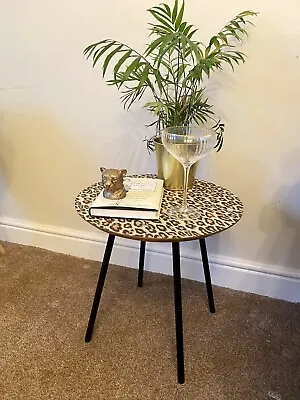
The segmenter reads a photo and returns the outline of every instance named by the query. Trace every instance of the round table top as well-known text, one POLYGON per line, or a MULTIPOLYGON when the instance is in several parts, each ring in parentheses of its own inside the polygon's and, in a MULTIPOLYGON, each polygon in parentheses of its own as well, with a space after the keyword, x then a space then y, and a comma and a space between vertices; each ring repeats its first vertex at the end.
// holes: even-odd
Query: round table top
MULTIPOLYGON (((160 216, 158 220, 150 220, 119 218, 95 217, 90 216, 89 211, 90 206, 102 189, 102 182, 97 182, 82 190, 77 196, 75 200, 75 208, 79 215, 88 223, 104 232, 117 236, 142 241, 164 242, 177 241, 185 241, 205 238, 228 229, 239 221, 243 212, 243 205, 240 199, 230 191, 222 187, 206 181, 195 179, 193 188, 188 190, 188 203, 198 208, 198 214, 192 218, 179 219, 173 216, 168 213, 168 208, 173 205, 181 204, 182 196, 182 191, 164 190, 160 216)), ((137 177, 155 177, 155 175, 131 175, 137 177)))

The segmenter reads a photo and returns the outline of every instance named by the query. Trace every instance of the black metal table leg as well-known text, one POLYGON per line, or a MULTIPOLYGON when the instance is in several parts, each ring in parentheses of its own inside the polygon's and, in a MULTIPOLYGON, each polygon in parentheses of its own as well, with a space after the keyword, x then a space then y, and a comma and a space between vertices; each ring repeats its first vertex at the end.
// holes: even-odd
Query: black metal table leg
POLYGON ((206 244, 205 239, 199 239, 202 258, 203 267, 206 285, 209 307, 211 313, 215 313, 215 309, 213 293, 211 281, 210 271, 207 252, 206 244))
POLYGON ((181 285, 180 259, 179 242, 172 242, 173 264, 174 289, 175 307, 175 313, 176 333, 177 355, 177 365, 178 383, 183 384, 185 379, 184 372, 184 361, 183 338, 183 333, 182 310, 181 285))
POLYGON ((138 280, 138 287, 142 287, 143 285, 143 277, 144 269, 145 251, 146 242, 141 240, 140 244, 140 248, 139 263, 138 280))
POLYGON ((85 342, 90 342, 92 335, 94 325, 98 309, 105 280, 111 254, 115 238, 115 235, 109 235, 107 242, 105 251, 101 268, 96 289, 95 293, 92 307, 90 315, 87 329, 85 337, 85 342))

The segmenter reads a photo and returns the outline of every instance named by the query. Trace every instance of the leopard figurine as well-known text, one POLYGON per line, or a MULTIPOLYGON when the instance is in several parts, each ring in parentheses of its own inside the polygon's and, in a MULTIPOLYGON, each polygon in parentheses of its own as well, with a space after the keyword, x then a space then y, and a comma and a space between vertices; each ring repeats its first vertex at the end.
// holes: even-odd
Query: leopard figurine
POLYGON ((100 170, 102 174, 102 182, 104 190, 103 193, 103 197, 107 199, 114 200, 119 200, 126 197, 126 190, 124 186, 123 180, 125 175, 128 173, 126 169, 117 170, 119 169, 108 169, 100 166, 100 170))

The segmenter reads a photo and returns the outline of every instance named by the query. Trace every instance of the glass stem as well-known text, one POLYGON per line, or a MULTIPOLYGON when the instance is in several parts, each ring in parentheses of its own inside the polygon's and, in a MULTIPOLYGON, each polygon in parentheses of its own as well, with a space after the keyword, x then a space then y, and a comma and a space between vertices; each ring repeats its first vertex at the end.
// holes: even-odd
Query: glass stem
POLYGON ((183 211, 187 210, 187 197, 188 183, 188 179, 191 166, 189 164, 188 166, 184 165, 183 164, 184 174, 184 187, 183 196, 182 207, 183 211))

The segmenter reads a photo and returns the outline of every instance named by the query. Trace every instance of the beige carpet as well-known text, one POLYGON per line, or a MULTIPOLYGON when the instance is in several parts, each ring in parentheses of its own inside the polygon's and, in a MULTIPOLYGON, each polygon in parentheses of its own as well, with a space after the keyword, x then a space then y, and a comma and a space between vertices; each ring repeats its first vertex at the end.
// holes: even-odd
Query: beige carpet
POLYGON ((176 379, 176 360, 173 303, 173 283, 171 277, 146 272, 144 285, 142 289, 136 287, 137 270, 113 266, 109 270, 92 341, 89 345, 84 343, 84 336, 98 274, 98 263, 39 249, 3 242, 6 252, 0 259, 0 400, 27 399, 71 399, 131 399, 256 400, 265 399, 300 400, 300 305, 214 287, 217 312, 213 317, 208 311, 204 284, 183 280, 186 377, 185 385, 178 385, 176 379))

